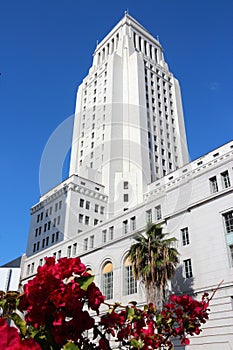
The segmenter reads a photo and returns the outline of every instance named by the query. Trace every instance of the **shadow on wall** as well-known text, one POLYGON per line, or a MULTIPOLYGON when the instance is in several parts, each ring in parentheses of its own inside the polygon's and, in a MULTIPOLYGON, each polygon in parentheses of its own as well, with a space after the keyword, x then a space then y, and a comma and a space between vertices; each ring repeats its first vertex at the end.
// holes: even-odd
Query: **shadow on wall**
POLYGON ((187 294, 192 295, 194 294, 193 285, 194 279, 192 278, 184 278, 183 273, 183 268, 184 267, 180 266, 176 269, 176 272, 171 284, 171 288, 173 293, 178 294, 187 294))

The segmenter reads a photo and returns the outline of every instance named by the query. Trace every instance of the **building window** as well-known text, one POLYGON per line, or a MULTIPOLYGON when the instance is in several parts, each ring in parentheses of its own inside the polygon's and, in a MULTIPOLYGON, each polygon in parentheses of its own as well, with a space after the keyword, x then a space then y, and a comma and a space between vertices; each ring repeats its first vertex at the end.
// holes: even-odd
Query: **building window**
POLYGON ((123 292, 124 290, 124 295, 128 295, 132 294, 137 293, 137 282, 134 277, 132 267, 132 265, 129 259, 126 259, 124 263, 124 270, 123 275, 124 281, 124 285, 123 292))
POLYGON ((102 285, 103 295, 105 295, 106 299, 112 299, 113 297, 113 266, 111 262, 107 262, 104 266, 102 272, 102 285))
POLYGON ((123 232, 125 235, 128 231, 128 220, 124 220, 126 221, 123 221, 123 232))
POLYGON ((88 248, 88 238, 85 238, 84 241, 84 250, 85 252, 88 248))
POLYGON ((114 236, 114 226, 113 226, 109 228, 109 240, 113 240, 114 236))
POLYGON ((99 205, 97 204, 95 204, 95 209, 93 210, 97 213, 98 213, 99 207, 99 205))
POLYGON ((230 180, 228 171, 225 171, 222 173, 221 174, 222 185, 224 189, 230 187, 230 180))
POLYGON ((80 207, 82 207, 83 209, 84 205, 84 199, 81 199, 80 197, 80 205, 79 203, 80 207))
POLYGON ((191 259, 187 259, 183 261, 184 265, 184 274, 185 278, 192 278, 193 276, 192 270, 191 259))
POLYGON ((57 259, 60 259, 61 257, 61 251, 60 249, 57 253, 57 259))
POLYGON ((104 214, 104 207, 102 205, 100 208, 100 214, 104 214))
POLYGON ((128 194, 124 194, 123 197, 124 198, 124 202, 128 202, 129 198, 128 200, 128 194))
POLYGON ((128 189, 128 181, 124 181, 123 186, 124 189, 128 189))
POLYGON ((98 224, 99 220, 95 218, 94 219, 94 226, 96 226, 98 224))
POLYGON ((189 234, 188 227, 184 227, 186 228, 181 229, 182 242, 183 246, 188 245, 190 242, 189 238, 189 234))
POLYGON ((79 223, 83 223, 83 219, 84 215, 83 214, 79 214, 79 223))
POLYGON ((88 209, 89 211, 90 207, 90 202, 88 201, 86 201, 86 209, 88 209))
POLYGON ((90 219, 90 217, 89 216, 85 216, 85 224, 88 225, 89 225, 90 219))
POLYGON ((217 179, 215 175, 214 177, 210 178, 209 177, 210 189, 211 193, 215 193, 218 192, 218 188, 217 179))
POLYGON ((72 252, 73 256, 76 256, 77 252, 77 243, 74 243, 73 246, 73 251, 72 252))
POLYGON ((90 248, 93 248, 94 246, 94 235, 90 236, 90 248))
POLYGON ((155 209, 155 219, 157 220, 161 220, 162 216, 161 207, 160 205, 158 206, 156 206, 155 209))
POLYGON ((58 203, 56 203, 55 206, 55 213, 58 209, 58 203))
POLYGON ((224 213, 223 215, 225 223, 225 230, 227 234, 233 233, 233 211, 229 211, 231 212, 224 213))
POLYGON ((137 230, 136 229, 136 217, 134 216, 135 217, 131 217, 130 220, 130 227, 131 231, 137 230))
POLYGON ((231 266, 233 266, 233 244, 232 244, 230 245, 229 246, 229 251, 231 262, 231 266))
POLYGON ((59 237, 59 231, 57 231, 56 234, 56 241, 58 241, 59 237))
POLYGON ((152 221, 152 210, 150 209, 146 211, 146 221, 147 223, 151 223, 152 221))
POLYGON ((105 243, 106 243, 107 239, 107 230, 106 229, 102 231, 102 242, 105 243))
POLYGON ((42 257, 39 261, 39 266, 42 266, 43 264, 43 259, 42 257))
POLYGON ((68 246, 67 249, 67 257, 70 258, 71 256, 71 246, 68 246))
POLYGON ((61 224, 60 223, 60 214, 57 218, 57 225, 61 224))

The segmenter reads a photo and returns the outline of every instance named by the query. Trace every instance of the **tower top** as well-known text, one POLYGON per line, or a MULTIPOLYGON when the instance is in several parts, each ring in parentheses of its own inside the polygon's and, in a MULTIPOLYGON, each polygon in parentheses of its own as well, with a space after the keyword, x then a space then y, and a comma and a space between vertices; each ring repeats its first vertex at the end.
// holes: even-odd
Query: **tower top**
POLYGON ((143 37, 146 37, 150 42, 155 44, 157 46, 163 51, 163 49, 159 41, 144 27, 133 17, 129 14, 128 9, 126 9, 123 17, 113 28, 101 41, 99 41, 97 46, 96 47, 94 54, 103 46, 105 45, 108 40, 112 37, 116 35, 116 33, 120 31, 124 26, 126 26, 131 29, 127 32, 129 33, 133 31, 137 33, 139 35, 143 37))

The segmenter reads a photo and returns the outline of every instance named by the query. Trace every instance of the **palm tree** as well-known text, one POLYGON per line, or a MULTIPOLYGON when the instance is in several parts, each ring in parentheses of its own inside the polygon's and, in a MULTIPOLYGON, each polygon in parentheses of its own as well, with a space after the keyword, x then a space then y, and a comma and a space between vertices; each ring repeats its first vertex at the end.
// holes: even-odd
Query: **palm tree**
POLYGON ((146 230, 145 235, 138 233, 135 238, 136 243, 131 246, 127 256, 131 260, 134 275, 137 280, 141 279, 145 286, 146 292, 147 303, 152 303, 155 305, 162 304, 165 298, 165 290, 168 281, 174 276, 176 267, 179 261, 178 257, 179 253, 173 244, 177 241, 176 238, 164 238, 168 235, 166 233, 162 233, 162 229, 159 225, 148 223, 146 230))

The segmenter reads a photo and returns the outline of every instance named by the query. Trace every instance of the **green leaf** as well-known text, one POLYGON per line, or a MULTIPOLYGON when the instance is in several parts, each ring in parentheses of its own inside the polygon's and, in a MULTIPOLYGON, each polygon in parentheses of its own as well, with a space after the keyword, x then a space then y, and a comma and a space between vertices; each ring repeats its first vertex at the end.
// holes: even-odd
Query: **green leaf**
POLYGON ((75 277, 75 282, 79 283, 81 290, 82 288, 85 292, 88 289, 89 285, 93 282, 94 278, 94 276, 82 276, 78 277, 75 277))
POLYGON ((70 342, 68 343, 63 346, 63 350, 79 350, 79 348, 74 344, 70 342))
POLYGON ((161 325, 163 318, 164 317, 160 314, 159 313, 156 317, 156 321, 158 325, 161 325))
POLYGON ((131 339, 130 343, 132 347, 138 348, 142 348, 142 343, 138 341, 135 339, 131 339))
POLYGON ((8 300, 4 299, 0 301, 0 309, 1 307, 4 311, 5 305, 7 301, 8 300))
POLYGON ((132 322, 135 314, 135 312, 134 308, 127 307, 126 310, 126 318, 131 322, 132 322))
POLYGON ((24 336, 26 335, 27 327, 26 322, 16 313, 12 313, 9 317, 13 320, 15 324, 20 331, 20 333, 24 336))

